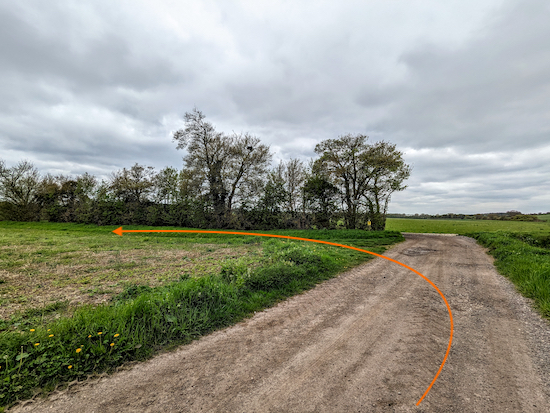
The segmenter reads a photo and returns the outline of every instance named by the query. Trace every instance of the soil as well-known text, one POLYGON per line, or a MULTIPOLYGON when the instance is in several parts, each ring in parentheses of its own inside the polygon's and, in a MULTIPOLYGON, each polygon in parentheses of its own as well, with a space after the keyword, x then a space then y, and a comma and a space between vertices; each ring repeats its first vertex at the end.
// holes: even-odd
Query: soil
POLYGON ((418 234, 406 234, 406 241, 388 250, 387 255, 421 272, 443 292, 451 307, 454 319, 454 339, 448 359, 438 379, 420 405, 416 404, 431 382, 442 361, 449 341, 450 327, 448 312, 439 294, 422 278, 402 267, 383 259, 375 259, 231 327, 109 376, 72 386, 47 398, 26 402, 9 410, 15 412, 117 412, 513 412, 550 412, 550 325, 531 309, 529 301, 519 295, 508 281, 496 272, 491 259, 475 241, 467 237, 418 234))

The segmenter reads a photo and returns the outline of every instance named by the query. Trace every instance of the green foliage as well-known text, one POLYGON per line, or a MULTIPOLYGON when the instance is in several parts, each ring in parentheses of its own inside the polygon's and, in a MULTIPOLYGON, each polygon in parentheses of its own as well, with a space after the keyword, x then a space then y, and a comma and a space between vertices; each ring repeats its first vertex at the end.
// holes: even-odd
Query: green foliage
POLYGON ((334 214, 337 209, 336 200, 337 202, 338 188, 329 181, 329 179, 320 175, 311 175, 305 182, 303 189, 304 202, 307 208, 313 212, 313 224, 318 228, 330 228, 335 225, 330 223, 332 217, 334 221, 334 214))
POLYGON ((348 228, 367 229, 367 221, 372 221, 368 229, 384 230, 387 207, 392 193, 406 188, 402 183, 411 173, 395 146, 383 141, 368 145, 365 136, 348 136, 321 142, 315 149, 322 156, 306 170, 299 159, 291 159, 268 171, 272 156, 268 147, 260 143, 260 139, 247 133, 228 136, 215 130, 200 111, 196 109, 185 114, 186 127, 173 134, 178 149, 186 148, 185 167, 180 171, 170 166, 156 172, 153 167, 136 164, 112 173, 108 180, 100 182, 88 172, 76 177, 49 174, 43 175, 27 160, 9 169, 0 158, 0 220, 90 223, 101 225, 173 225, 198 228, 270 229, 277 228, 338 228, 339 221, 348 228))
POLYGON ((143 293, 151 292, 152 288, 146 285, 132 284, 134 285, 127 286, 123 292, 114 297, 112 301, 122 301, 132 299, 143 293))
POLYGON ((221 278, 227 283, 235 285, 239 287, 243 286, 246 279, 252 274, 253 268, 252 270, 250 259, 240 258, 240 259, 228 262, 222 265, 220 273, 221 278))
MULTIPOLYGON (((489 253, 495 257, 495 265, 499 272, 509 278, 523 295, 533 299, 536 306, 545 317, 550 318, 550 249, 529 245, 536 242, 538 236, 530 234, 517 234, 501 232, 495 233, 479 233, 471 235, 481 244, 489 249, 489 253)), ((549 237, 544 237, 546 243, 549 237)))
POLYGON ((391 196, 394 192, 403 190, 407 187, 402 183, 410 176, 411 168, 404 162, 402 153, 397 150, 395 145, 383 141, 367 144, 368 137, 360 134, 354 135, 347 134, 336 139, 327 139, 316 145, 315 152, 321 156, 315 161, 313 170, 330 178, 339 190, 340 200, 346 205, 344 213, 344 220, 346 227, 352 229, 364 227, 360 218, 365 215, 371 222, 373 230, 384 230, 387 211, 391 196))

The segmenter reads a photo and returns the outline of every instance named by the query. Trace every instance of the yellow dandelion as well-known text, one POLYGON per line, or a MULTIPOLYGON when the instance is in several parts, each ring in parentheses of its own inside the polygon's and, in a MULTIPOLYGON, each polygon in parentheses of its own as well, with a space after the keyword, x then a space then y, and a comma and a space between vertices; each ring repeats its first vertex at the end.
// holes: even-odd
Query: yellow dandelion
POLYGON ((98 332, 98 335, 101 335, 102 333, 103 332, 98 332))
POLYGON ((88 338, 91 338, 91 335, 89 335, 88 338))
POLYGON ((81 348, 77 348, 76 350, 76 354, 77 353, 81 352, 81 348))
POLYGON ((50 334, 49 337, 53 337, 54 335, 55 334, 50 334))
POLYGON ((35 347, 36 346, 40 345, 40 343, 35 343, 35 347))
POLYGON ((35 332, 35 329, 30 329, 30 332, 35 332))
POLYGON ((114 345, 114 343, 111 343, 110 346, 113 347, 114 345))
POLYGON ((119 336, 118 332, 117 334, 114 335, 115 338, 119 336))
POLYGON ((47 330, 48 332, 52 330, 50 329, 47 330))
POLYGON ((74 366, 70 365, 69 364, 68 369, 70 369, 74 366))

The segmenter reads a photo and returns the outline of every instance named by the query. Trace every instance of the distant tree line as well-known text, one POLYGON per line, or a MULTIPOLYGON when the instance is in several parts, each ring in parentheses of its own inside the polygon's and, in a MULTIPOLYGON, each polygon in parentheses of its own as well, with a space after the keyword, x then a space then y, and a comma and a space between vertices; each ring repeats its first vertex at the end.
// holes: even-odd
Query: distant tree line
POLYGON ((185 114, 185 127, 172 135, 178 149, 187 149, 182 170, 170 167, 157 171, 152 167, 137 164, 112 173, 108 179, 100 180, 88 172, 76 177, 61 175, 41 174, 31 162, 22 161, 10 168, 0 159, 0 220, 94 223, 100 225, 122 224, 167 225, 200 228, 263 229, 288 228, 336 228, 384 230, 391 195, 406 188, 403 183, 410 175, 410 169, 395 145, 382 141, 369 144, 365 135, 347 135, 323 141, 314 148, 318 157, 305 164, 297 159, 288 159, 271 168, 272 155, 268 146, 262 144, 258 138, 247 133, 227 135, 217 131, 198 109, 185 114))
POLYGON ((453 213, 432 215, 428 214, 416 214, 412 215, 395 213, 393 214, 387 214, 387 217, 393 218, 426 219, 465 219, 488 220, 522 221, 542 221, 536 216, 550 214, 550 212, 534 214, 523 214, 518 211, 512 210, 505 212, 488 213, 480 214, 457 214, 453 213))

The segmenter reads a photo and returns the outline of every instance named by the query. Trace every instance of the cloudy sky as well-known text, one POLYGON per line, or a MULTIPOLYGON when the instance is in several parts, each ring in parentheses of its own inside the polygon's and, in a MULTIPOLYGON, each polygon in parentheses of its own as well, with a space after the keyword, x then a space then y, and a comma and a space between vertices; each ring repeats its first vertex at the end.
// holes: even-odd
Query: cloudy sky
POLYGON ((288 1, 178 0, 60 1, 0 1, 0 157, 9 167, 24 159, 30 160, 44 173, 77 175, 87 171, 100 177, 137 162, 159 168, 167 166, 182 167, 183 151, 177 151, 170 134, 183 126, 183 114, 197 106, 221 132, 251 132, 271 147, 275 161, 292 158, 311 159, 316 142, 348 133, 366 133, 372 142, 386 140, 396 144, 413 170, 407 189, 393 196, 390 213, 469 213, 499 211, 545 212, 550 210, 550 5, 547 0, 313 0, 288 1))

